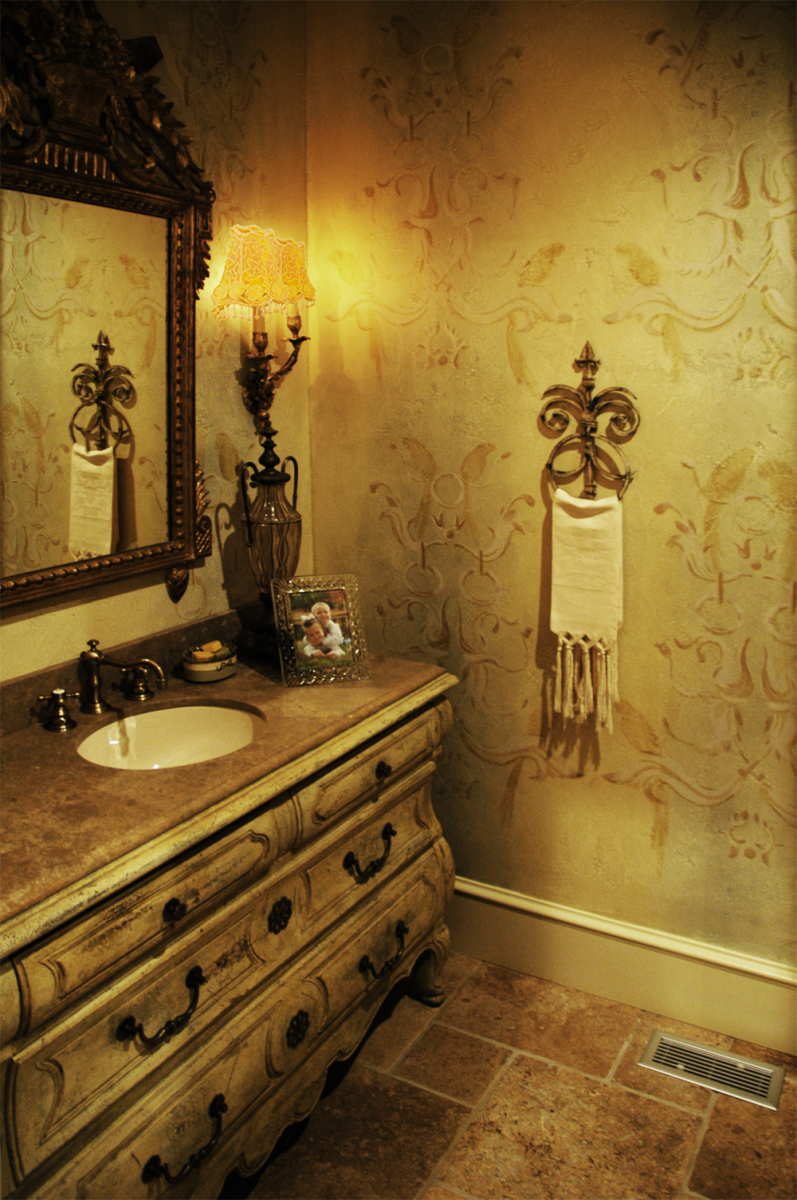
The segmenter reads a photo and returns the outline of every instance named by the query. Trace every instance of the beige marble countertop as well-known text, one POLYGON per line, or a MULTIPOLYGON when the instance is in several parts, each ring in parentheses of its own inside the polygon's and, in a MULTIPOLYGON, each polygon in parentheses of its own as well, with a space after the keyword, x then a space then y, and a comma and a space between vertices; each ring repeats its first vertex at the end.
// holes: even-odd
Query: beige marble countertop
POLYGON ((268 774, 275 776, 275 793, 381 731, 403 715, 453 686, 457 680, 436 666, 403 660, 371 657, 371 679, 308 687, 285 688, 271 667, 239 664, 237 675, 206 686, 171 678, 166 689, 141 706, 105 696, 119 710, 97 717, 79 713, 76 700, 70 706, 78 727, 65 733, 47 732, 38 724, 2 738, 2 895, 0 905, 0 954, 5 955, 69 917, 186 849, 197 840, 200 824, 204 836, 241 815, 230 798, 268 774), (124 770, 95 766, 79 756, 77 746, 91 732, 121 715, 184 704, 246 705, 264 716, 262 731, 252 744, 230 755, 194 765, 157 770, 124 770))

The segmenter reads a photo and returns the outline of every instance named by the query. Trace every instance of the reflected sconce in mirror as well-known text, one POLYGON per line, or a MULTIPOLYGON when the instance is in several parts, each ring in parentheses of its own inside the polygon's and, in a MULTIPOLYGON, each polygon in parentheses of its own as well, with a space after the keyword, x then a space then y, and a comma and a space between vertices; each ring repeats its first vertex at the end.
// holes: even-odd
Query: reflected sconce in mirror
POLYGON ((265 609, 263 622, 250 632, 250 648, 276 654, 276 633, 270 589, 271 580, 291 578, 296 572, 301 548, 301 516, 295 509, 298 486, 298 463, 291 455, 280 464, 270 412, 277 388, 292 369, 307 338, 302 336, 300 310, 315 303, 315 290, 307 275, 304 243, 276 237, 273 231, 253 225, 234 225, 230 232, 230 243, 222 278, 213 293, 213 309, 219 319, 253 317, 253 347, 248 356, 250 367, 242 385, 244 406, 253 416, 262 447, 258 465, 248 461, 241 466, 241 483, 250 565, 265 609), (264 327, 266 314, 286 313, 292 351, 282 366, 276 365, 276 356, 268 353, 268 335, 264 327), (291 477, 285 468, 289 462, 293 468, 293 498, 289 503, 284 490, 291 477))
POLYGON ((135 388, 131 381, 133 373, 123 365, 110 366, 110 356, 115 352, 106 334, 101 331, 92 347, 97 352, 96 365, 81 363, 73 367, 72 391, 81 401, 73 414, 69 427, 72 442, 76 443, 78 432, 85 440, 86 450, 96 449, 101 450, 116 446, 131 437, 130 422, 116 407, 117 402, 127 407, 135 401, 135 388))

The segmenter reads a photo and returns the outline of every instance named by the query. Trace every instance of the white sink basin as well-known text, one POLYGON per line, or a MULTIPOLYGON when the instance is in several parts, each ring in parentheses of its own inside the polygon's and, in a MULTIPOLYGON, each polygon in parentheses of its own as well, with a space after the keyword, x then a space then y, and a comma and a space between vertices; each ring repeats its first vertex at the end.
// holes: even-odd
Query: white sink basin
POLYGON ((78 747, 78 753, 86 760, 100 766, 131 770, 154 770, 189 765, 213 759, 236 751, 251 743, 259 733, 264 719, 250 710, 223 706, 207 705, 175 707, 129 715, 102 727, 87 737, 78 747))

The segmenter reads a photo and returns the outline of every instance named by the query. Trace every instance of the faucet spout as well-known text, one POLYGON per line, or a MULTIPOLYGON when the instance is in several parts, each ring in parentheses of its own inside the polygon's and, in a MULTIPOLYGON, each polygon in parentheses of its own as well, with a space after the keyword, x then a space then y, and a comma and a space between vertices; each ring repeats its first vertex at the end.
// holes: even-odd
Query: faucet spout
POLYGON ((98 649, 99 640, 93 639, 88 642, 89 649, 81 653, 79 660, 81 711, 96 714, 111 711, 111 707, 102 697, 101 668, 103 664, 119 668, 122 672, 121 685, 124 699, 131 701, 146 701, 155 695, 149 686, 146 673, 149 668, 155 672, 159 688, 166 688, 166 680, 163 670, 156 661, 146 658, 131 662, 125 662, 106 655, 98 649))

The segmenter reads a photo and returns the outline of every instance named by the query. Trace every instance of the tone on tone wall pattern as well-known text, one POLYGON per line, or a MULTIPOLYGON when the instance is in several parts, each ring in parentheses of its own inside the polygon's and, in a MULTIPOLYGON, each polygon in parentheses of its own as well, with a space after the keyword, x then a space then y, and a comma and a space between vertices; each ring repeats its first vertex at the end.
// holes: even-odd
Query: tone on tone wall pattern
MULTIPOLYGON (((339 319, 356 316, 361 328, 373 331, 375 317, 401 327, 416 326, 415 358, 419 365, 459 368, 468 361, 467 326, 505 325, 507 356, 518 382, 529 382, 518 337, 542 321, 566 323, 572 318, 560 307, 547 282, 563 246, 557 243, 538 247, 525 262, 512 252, 507 263, 493 261, 485 231, 512 219, 521 180, 500 167, 489 137, 497 99, 512 88, 512 73, 523 53, 517 45, 506 48, 495 61, 481 62, 478 42, 491 13, 491 5, 477 3, 460 6, 451 30, 451 12, 430 4, 423 30, 401 13, 390 16, 389 34, 401 59, 401 74, 366 66, 361 71, 372 109, 384 115, 397 165, 393 172, 364 186, 375 226, 398 233, 402 245, 411 247, 404 268, 401 306, 382 300, 386 269, 365 272, 359 259, 347 251, 333 250, 330 257, 353 297, 339 319)), ((380 373, 380 350, 371 346, 380 373)))
POLYGON ((112 339, 111 366, 124 365, 132 372, 133 393, 126 404, 131 440, 118 450, 117 470, 121 549, 163 541, 166 535, 165 491, 166 449, 166 347, 158 328, 164 323, 165 232, 158 221, 52 198, 6 192, 2 204, 3 311, 2 316, 2 507, 0 511, 3 575, 12 575, 73 561, 68 547, 71 455, 70 420, 81 402, 71 387, 75 364, 96 361, 93 345, 102 330, 112 339))
MULTIPOLYGON (((795 748, 794 616, 797 477, 792 465, 745 446, 716 466, 702 485, 690 465, 691 486, 683 501, 698 499, 702 512, 693 519, 665 501, 654 511, 673 514, 676 530, 667 545, 682 552, 687 571, 713 588, 694 605, 693 629, 657 645, 670 664, 672 689, 684 702, 676 728, 664 721, 661 741, 639 712, 620 706, 624 732, 647 757, 606 776, 610 781, 639 785, 654 803, 671 794, 698 806, 723 807, 718 830, 729 841, 728 857, 740 855, 769 867, 773 853, 793 843, 795 748), (709 759, 718 762, 709 784, 700 781, 709 759), (698 714, 711 708, 711 730, 698 714)), ((772 386, 794 393, 795 368, 794 139, 794 79, 768 78, 772 53, 766 42, 768 4, 746 11, 737 23, 723 6, 701 5, 690 42, 659 27, 645 39, 663 61, 660 69, 694 115, 693 128, 668 161, 650 172, 661 183, 663 208, 676 222, 699 228, 703 255, 686 264, 665 245, 662 256, 687 282, 663 287, 664 266, 633 245, 617 246, 639 286, 606 321, 612 323, 641 315, 648 332, 661 335, 676 376, 684 360, 676 325, 716 334, 732 324, 732 332, 708 351, 734 365, 734 379, 765 392, 772 386)))
MULTIPOLYGON (((493 797, 479 819, 521 831, 529 812, 529 783, 552 779, 640 789, 651 805, 651 843, 661 869, 673 812, 683 822, 694 809, 693 840, 711 839, 714 864, 721 846, 729 889, 755 892, 738 947, 782 958, 789 916, 778 913, 774 940, 767 942, 764 880, 733 883, 727 873, 754 870, 779 877, 779 896, 789 896, 793 869, 795 739, 794 614, 795 472, 772 448, 791 431, 788 398, 794 388, 794 80, 778 59, 779 5, 656 5, 615 7, 626 22, 635 7, 674 18, 678 29, 651 24, 632 69, 668 112, 675 137, 636 169, 658 187, 660 250, 626 235, 614 243, 617 307, 593 316, 608 327, 628 322, 631 343, 665 359, 671 395, 682 392, 681 421, 700 394, 707 425, 723 421, 729 381, 745 385, 732 400, 758 406, 749 439, 720 458, 672 461, 670 485, 653 500, 650 528, 668 562, 680 616, 663 606, 667 622, 645 651, 659 693, 646 710, 624 698, 618 707, 618 732, 598 749, 593 729, 576 739, 552 725, 550 710, 552 642, 518 613, 518 555, 544 557, 544 510, 537 485, 519 491, 507 440, 475 443, 463 454, 441 454, 439 430, 411 428, 390 446, 394 468, 371 484, 379 525, 399 548, 403 574, 373 606, 385 649, 433 658, 460 674, 457 733, 441 773, 454 821, 458 796, 493 797)), ((508 249, 507 234, 527 182, 495 154, 495 134, 525 67, 523 39, 481 51, 487 26, 526 6, 379 6, 382 56, 362 66, 363 99, 398 165, 361 184, 371 213, 370 255, 358 257, 338 246, 329 253, 347 297, 336 318, 366 331, 378 378, 395 378, 390 346, 414 353, 413 382, 426 370, 442 391, 472 372, 485 327, 504 328, 506 365, 518 385, 529 386, 529 332, 542 322, 567 324, 578 307, 564 241, 544 240, 525 255, 508 249), (388 253, 392 238, 406 250, 403 276, 388 253), (388 325, 402 330, 400 339, 384 336, 388 325)), ((648 455, 664 452, 672 424, 650 428, 653 396, 641 404, 648 455)), ((714 915, 695 934, 734 941, 733 918, 714 915)), ((580 135, 590 137, 607 117, 599 111, 562 156, 566 168, 578 165, 580 135)), ((538 409, 539 395, 525 390, 521 418, 538 409)), ((464 819, 470 840, 477 836, 472 803, 464 819)), ((639 485, 628 494, 632 509, 648 493, 639 485)))

